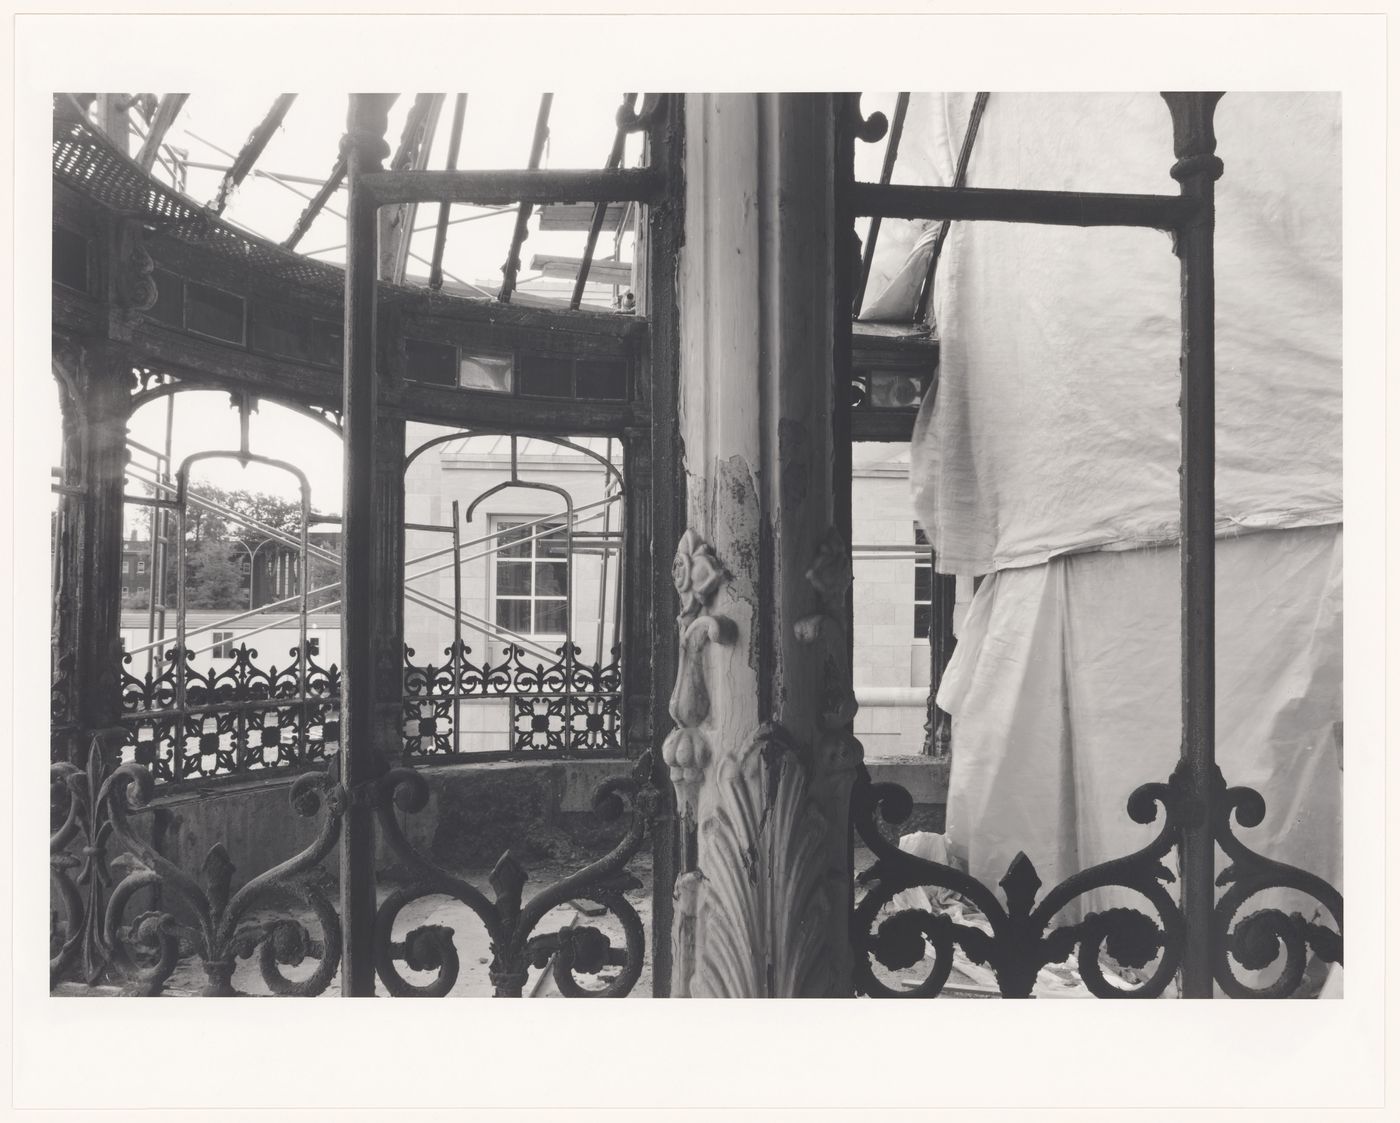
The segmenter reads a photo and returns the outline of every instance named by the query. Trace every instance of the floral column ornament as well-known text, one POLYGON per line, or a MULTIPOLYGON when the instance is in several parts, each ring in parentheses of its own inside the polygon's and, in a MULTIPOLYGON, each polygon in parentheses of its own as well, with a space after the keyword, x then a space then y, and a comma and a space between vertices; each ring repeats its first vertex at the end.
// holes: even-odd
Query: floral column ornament
POLYGON ((738 630, 730 619, 710 613, 714 599, 727 574, 710 545, 694 530, 686 529, 673 559, 672 576, 682 609, 677 618, 679 652, 677 677, 668 709, 677 726, 666 738, 661 749, 677 794, 688 835, 693 832, 695 798, 712 754, 700 727, 711 712, 703 652, 709 643, 732 644, 738 630))

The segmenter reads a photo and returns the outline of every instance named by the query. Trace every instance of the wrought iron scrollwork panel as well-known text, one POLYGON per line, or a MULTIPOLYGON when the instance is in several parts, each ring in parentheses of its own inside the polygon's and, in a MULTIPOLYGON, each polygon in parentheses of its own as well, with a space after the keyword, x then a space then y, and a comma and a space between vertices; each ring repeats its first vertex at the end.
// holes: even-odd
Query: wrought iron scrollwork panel
POLYGON ((414 649, 406 648, 403 706, 403 733, 407 755, 421 757, 452 755, 459 751, 455 734, 461 706, 499 701, 506 704, 505 727, 502 731, 502 751, 510 753, 622 756, 620 647, 613 647, 609 663, 585 663, 579 659, 580 647, 568 643, 556 649, 554 663, 531 658, 524 649, 514 645, 505 646, 500 663, 472 663, 471 648, 459 641, 444 649, 444 663, 416 665, 414 649))
POLYGON ((1232 820, 1247 828, 1258 826, 1265 818, 1265 801, 1257 791, 1242 787, 1227 788, 1218 769, 1215 776, 1214 835, 1217 843, 1230 861, 1217 877, 1217 885, 1226 888, 1217 901, 1213 918, 1214 977, 1221 990, 1232 998, 1274 998, 1294 995, 1303 982, 1309 951, 1325 964, 1342 964, 1342 894, 1318 876, 1257 854, 1235 836, 1232 820), (1331 917, 1335 930, 1295 912, 1290 914, 1277 907, 1264 907, 1239 917, 1247 902, 1270 890, 1294 890, 1313 898, 1331 917), (1277 973, 1271 982, 1249 982, 1239 977, 1233 963, 1247 971, 1261 972, 1277 964, 1277 973))
POLYGON ((140 678, 126 670, 134 657, 125 655, 121 691, 123 722, 128 731, 132 761, 148 767, 156 781, 186 780, 311 765, 325 760, 338 749, 340 673, 335 664, 325 668, 309 656, 303 660, 297 647, 290 648, 287 665, 263 668, 256 662, 258 650, 240 644, 227 665, 202 671, 192 666, 192 652, 172 648, 140 678))
POLYGON ((312 819, 325 808, 315 839, 295 856, 233 889, 234 866, 223 843, 209 848, 197 878, 164 856, 134 828, 130 816, 147 811, 155 787, 151 770, 129 761, 109 772, 99 740, 93 743, 85 770, 66 763, 53 765, 52 778, 63 821, 51 838, 51 871, 62 920, 56 916, 51 939, 51 983, 74 977, 88 983, 116 981, 127 994, 152 995, 162 993, 183 956, 194 954, 204 972, 204 995, 234 995, 235 961, 256 956, 259 973, 271 994, 311 996, 325 991, 338 971, 342 939, 339 919, 330 899, 313 878, 318 866, 336 845, 346 801, 344 790, 324 772, 308 772, 295 779, 288 792, 294 813, 312 819), (315 968, 303 978, 291 978, 285 970, 311 959, 315 968), (78 855, 69 850, 74 843, 82 843, 78 855), (109 860, 109 846, 119 851, 109 860))
MULTIPOLYGON (((874 784, 863 765, 852 798, 852 825, 877 859, 857 880, 868 888, 852 912, 856 991, 876 997, 936 997, 950 979, 956 946, 974 963, 991 967, 1003 997, 1031 997, 1040 970, 1073 958, 1087 991, 1100 998, 1148 998, 1162 996, 1176 973, 1188 935, 1183 914, 1169 886, 1176 880, 1165 859, 1180 845, 1182 827, 1194 810, 1180 769, 1165 783, 1146 783, 1131 794, 1126 809, 1131 820, 1146 825, 1162 819, 1156 838, 1133 854, 1098 864, 1071 876, 1038 898, 1042 883, 1029 857, 1018 853, 999 882, 1002 896, 962 870, 903 851, 882 834, 877 817, 895 825, 909 816, 914 803, 906 790, 894 784, 874 784), (974 907, 986 919, 988 930, 924 908, 885 912, 900 892, 921 887, 946 890, 974 907), (1089 913, 1077 922, 1055 925, 1055 918, 1084 894, 1103 889, 1127 889, 1145 899, 1151 910, 1120 906, 1089 913), (906 990, 887 985, 875 972, 876 963, 895 972, 925 963, 931 952, 932 962, 924 979, 906 990), (1103 961, 1104 954, 1138 975, 1136 982, 1109 979, 1103 961)), ((1231 997, 1286 997, 1296 993, 1303 978, 1308 950, 1326 963, 1341 963, 1342 896, 1318 876, 1254 854, 1233 835, 1232 816, 1244 827, 1257 826, 1264 818, 1264 799, 1249 788, 1226 788, 1217 771, 1215 838, 1231 861, 1217 879, 1226 889, 1216 905, 1212 933, 1217 983, 1231 997), (1271 889, 1294 889, 1313 896, 1335 921, 1337 930, 1276 908, 1264 908, 1236 920, 1246 901, 1271 889), (1232 963, 1250 972, 1279 967, 1271 983, 1250 983, 1237 977, 1232 963)))
POLYGON ((411 904, 432 897, 451 897, 472 912, 485 929, 491 948, 490 977, 497 997, 521 997, 531 968, 549 968, 560 993, 567 997, 625 997, 636 984, 645 963, 645 929, 637 910, 624 895, 642 883, 625 868, 639 851, 660 807, 660 794, 652 781, 652 757, 646 752, 628 775, 606 780, 593 795, 593 810, 603 821, 615 821, 630 813, 626 834, 606 855, 523 901, 528 873, 509 851, 501 857, 490 875, 491 896, 424 858, 407 839, 397 812, 414 813, 427 807, 428 784, 414 768, 391 769, 378 784, 378 815, 382 836, 408 874, 407 883, 392 891, 378 908, 374 955, 379 976, 390 995, 433 997, 449 994, 458 980, 461 964, 452 929, 442 924, 421 924, 396 937, 395 925, 411 904), (618 920, 623 930, 623 945, 615 946, 606 933, 592 925, 565 927, 551 933, 535 933, 547 914, 559 906, 578 901, 594 902, 618 920), (586 985, 579 976, 596 976, 606 965, 621 968, 617 976, 602 987, 586 985), (433 972, 433 979, 419 984, 404 977, 400 964, 412 972, 433 972))

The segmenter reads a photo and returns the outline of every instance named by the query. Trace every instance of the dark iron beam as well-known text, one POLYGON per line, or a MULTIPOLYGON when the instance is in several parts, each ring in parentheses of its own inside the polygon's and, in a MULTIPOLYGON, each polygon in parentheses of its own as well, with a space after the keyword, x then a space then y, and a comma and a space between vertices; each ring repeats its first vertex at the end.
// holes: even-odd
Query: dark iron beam
POLYGON ((340 899, 343 934, 342 993, 346 996, 371 996, 375 993, 374 931, 377 905, 375 887, 375 818, 373 801, 364 797, 387 766, 376 743, 375 697, 378 614, 390 601, 377 579, 384 514, 376 509, 379 440, 375 331, 377 256, 377 209, 360 189, 361 175, 378 171, 390 151, 384 137, 388 127, 389 95, 351 94, 345 141, 349 201, 345 279, 344 460, 342 652, 343 686, 340 782, 352 796, 344 815, 340 849, 340 899))
POLYGON ((222 179, 211 208, 216 215, 222 214, 232 193, 247 176, 281 124, 297 95, 293 94, 282 94, 277 97, 267 114, 253 131, 235 158, 233 164, 222 179))
POLYGON ((611 170, 517 170, 383 172, 366 175, 360 190, 379 207, 406 202, 444 202, 496 206, 525 202, 533 204, 561 203, 628 202, 655 203, 659 198, 664 184, 659 173, 651 168, 611 170))
MULTIPOLYGON (((906 118, 910 94, 902 91, 897 97, 881 170, 880 185, 888 185, 891 181, 906 118)), ((852 315, 858 317, 862 307, 882 220, 879 215, 872 217, 863 251, 860 273, 853 298, 852 315)))
POLYGON ((295 249, 303 235, 309 230, 312 224, 344 181, 346 174, 346 158, 343 152, 338 155, 330 174, 299 216, 290 234, 282 244, 283 248, 290 250, 295 249))
POLYGON ((1182 198, 1191 202, 1193 217, 1181 229, 1175 243, 1181 271, 1181 581, 1182 735, 1181 762, 1190 795, 1191 814, 1183 826, 1181 854, 1182 905, 1186 923, 1186 939, 1181 972, 1183 997, 1210 998, 1213 993, 1213 940, 1215 897, 1215 842, 1212 806, 1216 770, 1214 736, 1215 704, 1214 612, 1215 490, 1214 185, 1224 168, 1216 154, 1213 114, 1221 93, 1163 93, 1172 117, 1175 161, 1170 173, 1181 185, 1182 198))
MULTIPOLYGON (((439 204, 439 211, 430 268, 429 287, 435 291, 441 289, 443 282, 443 271, 442 264, 449 221, 450 203, 444 201, 439 204)), ((468 94, 460 93, 456 96, 445 168, 453 173, 457 168, 468 94)))
POLYGON ((853 185, 854 213, 858 216, 909 219, 977 220, 1088 227, 1123 226, 1174 231, 1198 212, 1200 204, 1194 197, 1006 189, 883 185, 863 182, 853 185))
MULTIPOLYGON (((606 203, 600 202, 595 204, 588 232, 584 253, 578 271, 569 307, 578 310, 582 300, 598 238, 603 225, 608 207, 606 203)), ((618 114, 619 122, 611 149, 604 165, 609 170, 618 169, 622 163, 628 131, 625 122, 632 113, 636 95, 632 93, 625 93, 618 114)))
POLYGON ((160 99, 148 133, 136 157, 136 161, 144 171, 150 172, 154 166, 161 145, 189 96, 185 93, 169 93, 160 99))
MULTIPOLYGON (((502 268, 503 280, 497 297, 500 302, 509 302, 514 291, 520 266, 520 250, 528 234, 528 223, 533 204, 521 199, 518 208, 516 221, 507 258, 502 268)), ((535 170, 539 168, 548 134, 548 124, 553 95, 545 92, 541 97, 528 162, 528 170, 535 170)))

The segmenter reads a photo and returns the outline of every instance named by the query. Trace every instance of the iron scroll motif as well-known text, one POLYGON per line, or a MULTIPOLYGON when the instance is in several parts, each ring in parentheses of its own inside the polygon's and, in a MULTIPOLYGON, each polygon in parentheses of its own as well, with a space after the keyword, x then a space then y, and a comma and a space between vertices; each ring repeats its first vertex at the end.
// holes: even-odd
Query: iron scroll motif
MULTIPOLYGON (((1138 852, 1076 872, 1036 901, 1042 884, 1029 857, 1019 852, 1000 881, 1005 900, 963 871, 903 851, 880 832, 877 816, 894 825, 908 817, 914 805, 909 793, 897 784, 875 784, 862 764, 852 796, 852 825, 877 859, 857 880, 869 888, 851 914, 856 991, 874 997, 937 997, 950 977, 955 944, 975 963, 991 967, 1003 998, 1030 998, 1040 969, 1074 957, 1086 989, 1099 998, 1153 998, 1163 994, 1177 970, 1188 935, 1183 914, 1167 886, 1176 879, 1163 859, 1179 846, 1183 826, 1194 811, 1180 766, 1166 783, 1145 783, 1131 794, 1126 807, 1132 821, 1148 825, 1164 812, 1159 834, 1138 852), (917 887, 947 889, 977 907, 990 923, 991 933, 926 910, 904 909, 881 920, 880 912, 899 892, 917 887), (1082 894, 1105 888, 1132 889, 1148 901, 1157 917, 1135 908, 1115 907, 1089 914, 1077 923, 1052 927, 1056 915, 1082 894), (926 978, 909 990, 892 989, 875 976, 874 961, 893 971, 922 963, 931 948, 934 961, 926 978), (1148 971, 1144 979, 1128 987, 1107 979, 1100 958, 1105 952, 1124 967, 1148 971)), ((1341 963, 1342 895, 1315 875, 1257 855, 1233 836, 1232 814, 1244 828, 1258 825, 1264 819, 1264 799, 1250 788, 1226 788, 1217 769, 1215 840, 1232 860, 1217 881, 1228 888, 1216 904, 1212 933, 1217 984, 1230 997, 1289 997, 1303 981, 1308 949, 1326 963, 1341 963), (1336 921, 1337 931, 1271 907, 1234 921, 1246 901, 1267 889, 1296 889, 1315 897, 1336 921), (1230 961, 1256 972, 1275 965, 1282 955, 1284 961, 1272 983, 1252 984, 1238 978, 1230 961)))
POLYGON ((1264 857, 1247 848, 1234 834, 1231 818, 1247 829, 1258 825, 1264 820, 1265 802, 1260 793, 1245 787, 1227 788, 1218 768, 1215 773, 1214 838, 1231 863, 1217 876, 1217 886, 1227 887, 1216 903, 1213 919, 1213 971, 1216 983, 1231 998, 1277 998, 1293 996, 1303 982, 1309 950, 1325 964, 1342 964, 1343 895, 1318 876, 1264 857), (1266 890, 1294 889, 1314 898, 1331 915, 1336 931, 1296 913, 1286 914, 1279 908, 1263 908, 1235 920, 1247 902, 1266 890), (1249 983, 1237 976, 1232 960, 1244 969, 1257 971, 1272 966, 1282 956, 1284 961, 1272 983, 1249 983))
POLYGON ((106 941, 102 918, 111 877, 106 860, 106 843, 112 828, 101 812, 97 796, 102 783, 104 758, 99 739, 94 739, 84 769, 63 761, 51 765, 51 806, 60 825, 51 835, 50 854, 51 883, 61 909, 51 914, 50 986, 74 975, 90 986, 102 981, 110 974, 112 952, 106 941), (73 854, 68 847, 80 842, 79 853, 73 854))
POLYGON ((202 884, 164 856, 134 830, 128 815, 147 810, 155 786, 149 769, 129 761, 107 774, 100 736, 94 739, 84 771, 63 763, 51 767, 53 782, 70 793, 63 824, 51 839, 51 868, 66 922, 56 933, 50 968, 52 985, 82 964, 81 978, 89 984, 111 978, 122 982, 124 994, 160 995, 187 949, 200 958, 206 979, 204 996, 237 995, 232 983, 235 960, 258 954, 261 977, 272 994, 309 996, 324 992, 339 968, 341 923, 327 896, 309 878, 314 869, 336 844, 346 800, 343 789, 322 772, 302 774, 290 787, 292 809, 305 818, 315 816, 325 802, 326 813, 314 841, 298 854, 231 891, 234 868, 222 843, 210 848, 202 867, 202 884), (289 979, 282 967, 299 965, 309 957, 319 961, 309 978, 289 979), (158 905, 126 918, 141 893, 155 893, 158 905), (76 839, 83 842, 81 859, 65 849, 76 839), (123 850, 109 862, 106 849, 114 840, 123 850), (315 919, 320 938, 313 937, 302 918, 315 919), (113 887, 110 869, 124 874, 113 887))
POLYGON ((298 648, 291 647, 285 667, 258 665, 258 650, 242 643, 231 651, 231 661, 224 667, 201 672, 192 665, 193 651, 170 647, 155 666, 139 677, 126 670, 134 656, 124 655, 121 679, 122 721, 130 729, 135 761, 148 767, 156 781, 182 780, 323 763, 339 746, 340 671, 335 664, 325 668, 308 655, 303 676, 298 648), (184 705, 179 704, 181 680, 184 687, 184 705))
POLYGON ((378 975, 391 996, 439 997, 452 991, 461 967, 452 928, 436 924, 419 925, 397 940, 394 924, 407 906, 426 897, 451 896, 473 912, 487 930, 492 954, 489 974, 497 997, 521 997, 530 967, 551 967, 554 982, 565 997, 626 997, 640 977, 645 953, 645 929, 637 911, 623 894, 642 885, 625 867, 639 850, 660 806, 660 794, 652 781, 652 757, 648 751, 639 758, 629 776, 614 777, 601 784, 593 796, 594 813, 605 821, 616 821, 630 808, 631 820, 624 836, 605 856, 546 888, 522 904, 522 892, 529 875, 508 850, 489 875, 494 898, 425 859, 406 838, 394 808, 413 814, 426 806, 429 788, 422 775, 412 768, 394 768, 378 782, 378 815, 382 836, 409 872, 410 881, 388 895, 377 913, 374 948, 378 975), (625 946, 616 949, 605 933, 591 926, 566 927, 549 934, 533 934, 543 917, 557 906, 580 900, 596 903, 621 921, 625 946), (584 987, 576 975, 594 974, 609 965, 621 968, 618 976, 602 988, 584 987), (410 971, 435 972, 433 980, 419 985, 406 979, 397 966, 401 961, 410 971))
MULTIPOLYGON (((621 740, 621 675, 620 646, 612 647, 609 663, 584 663, 579 646, 567 643, 556 649, 554 662, 532 661, 525 650, 515 644, 504 647, 500 663, 475 664, 470 659, 471 648, 459 640, 445 648, 443 664, 414 664, 415 649, 405 646, 403 733, 406 752, 415 757, 455 755, 454 724, 458 703, 496 699, 510 702, 507 754, 523 753, 561 755, 624 755, 621 740)), ((488 759, 487 754, 473 754, 476 759, 488 759)))

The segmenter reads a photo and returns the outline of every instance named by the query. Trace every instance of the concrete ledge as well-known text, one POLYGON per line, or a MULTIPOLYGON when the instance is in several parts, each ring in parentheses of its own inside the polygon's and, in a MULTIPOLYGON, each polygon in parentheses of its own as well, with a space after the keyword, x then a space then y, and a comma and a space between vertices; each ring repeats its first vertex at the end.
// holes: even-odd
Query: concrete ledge
MULTIPOLYGON (((419 767, 430 788, 425 809, 400 818, 409 842, 433 861, 451 869, 489 869, 508 848, 523 862, 584 860, 613 844, 625 829, 625 822, 604 823, 592 813, 592 795, 606 779, 631 773, 632 762, 616 760, 461 762, 419 767)), ((165 857, 196 876, 212 846, 222 845, 235 865, 237 884, 305 850, 315 837, 322 817, 302 818, 290 807, 289 792, 294 776, 245 778, 160 794, 152 802, 152 812, 133 815, 131 821, 165 857)), ((948 784, 949 760, 916 756, 876 758, 866 762, 874 782, 895 782, 910 791, 916 812, 904 829, 941 829, 948 784)), ((381 840, 377 857, 378 868, 392 877, 397 858, 381 840)), ((334 850, 324 863, 329 878, 338 877, 338 856, 334 850)))
MULTIPOLYGON (((625 829, 625 823, 604 823, 592 813, 592 795, 607 778, 629 774, 634 763, 616 760, 457 762, 418 767, 429 786, 428 804, 418 813, 399 816, 408 840, 422 853, 449 868, 489 868, 509 848, 525 863, 546 859, 566 860, 609 846, 625 829)), ((292 809, 288 796, 296 775, 238 778, 159 794, 151 802, 152 811, 132 815, 132 824, 144 832, 159 852, 187 871, 198 871, 212 846, 222 844, 233 862, 240 882, 293 856, 313 842, 323 814, 303 819, 292 809)), ((380 869, 392 871, 397 858, 381 840, 376 858, 380 869)), ((324 864, 330 876, 338 875, 338 855, 333 851, 324 864)))
POLYGON ((869 759, 865 763, 875 783, 896 783, 908 790, 916 805, 946 804, 951 761, 948 757, 936 758, 924 756, 894 756, 869 759))

